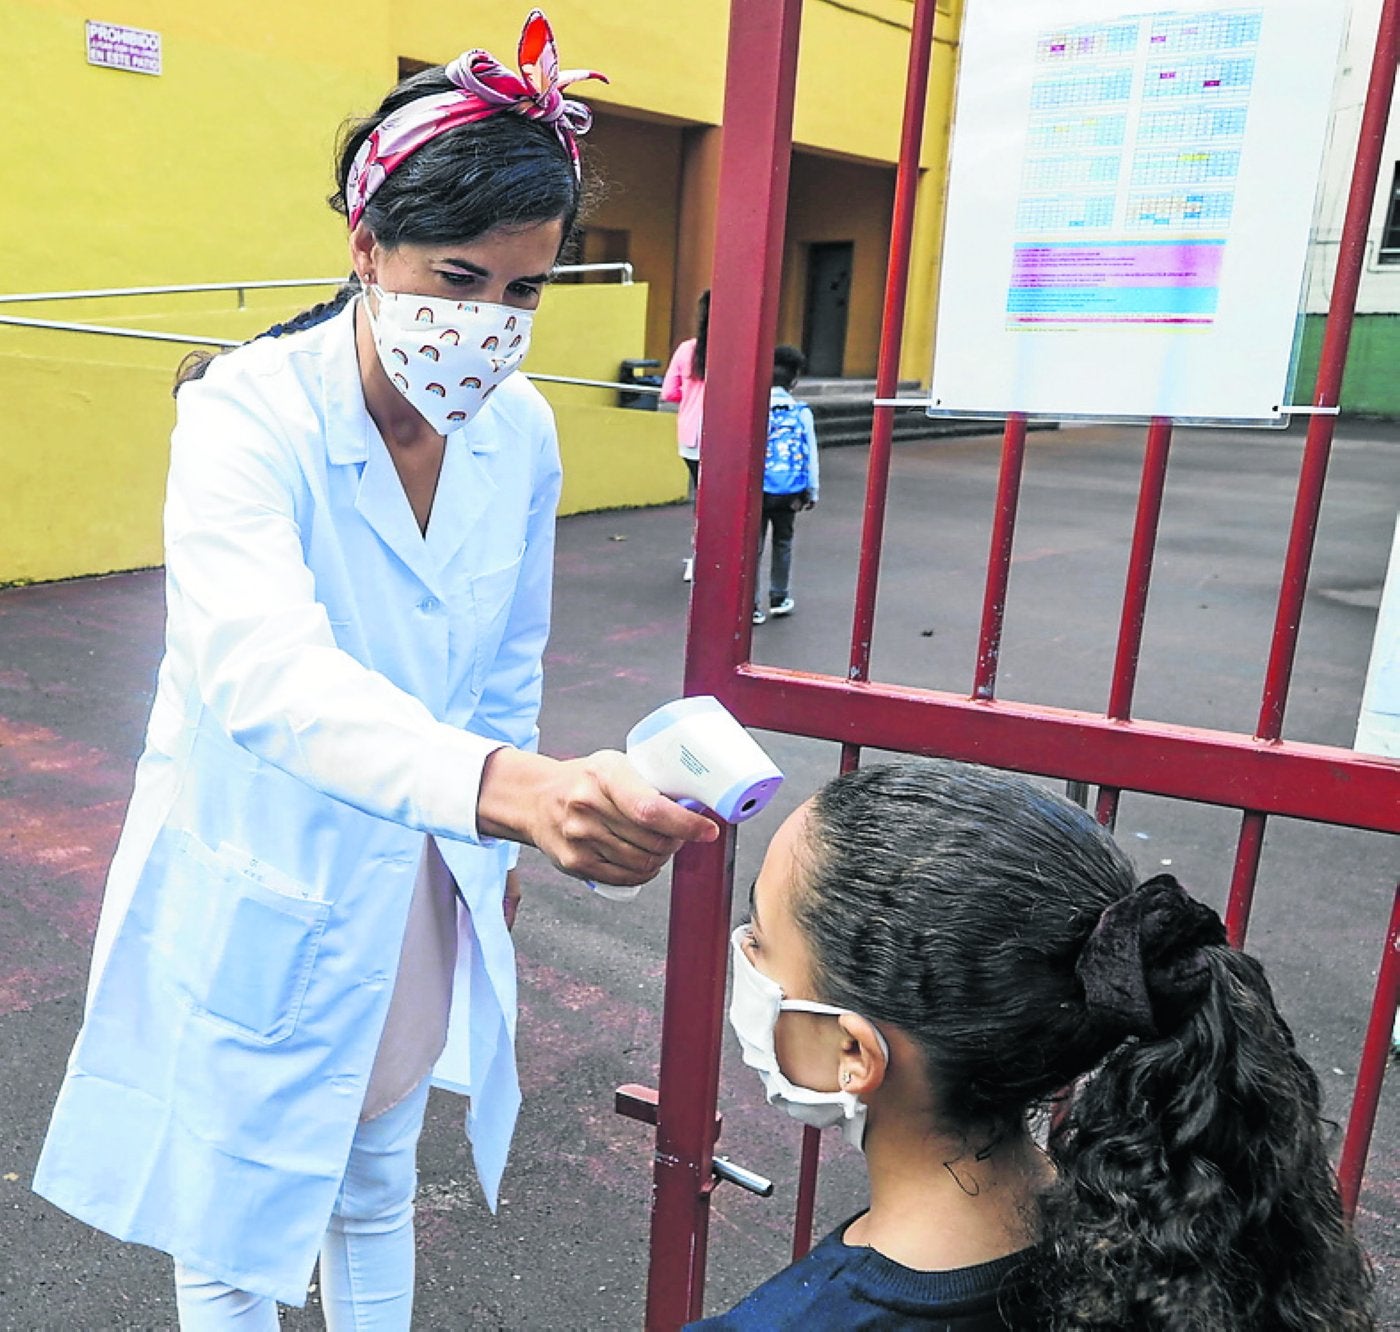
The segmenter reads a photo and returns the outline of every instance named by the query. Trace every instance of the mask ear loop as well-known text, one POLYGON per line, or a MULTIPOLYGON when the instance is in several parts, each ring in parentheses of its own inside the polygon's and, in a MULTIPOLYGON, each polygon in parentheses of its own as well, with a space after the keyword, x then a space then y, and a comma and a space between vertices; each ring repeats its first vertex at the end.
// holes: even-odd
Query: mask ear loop
MULTIPOLYGON (((855 1016, 864 1017, 854 1010, 821 1003, 817 1001, 799 1000, 783 998, 779 1006, 780 1011, 793 1011, 839 1017, 848 1014, 855 1016)), ((891 1054, 888 1043, 876 1024, 865 1017, 876 1037, 887 1066, 890 1062, 891 1054)), ((840 1080, 843 1087, 852 1080, 848 1072, 843 1074, 840 1080)), ((856 1101, 859 1097, 847 1092, 856 1101)))

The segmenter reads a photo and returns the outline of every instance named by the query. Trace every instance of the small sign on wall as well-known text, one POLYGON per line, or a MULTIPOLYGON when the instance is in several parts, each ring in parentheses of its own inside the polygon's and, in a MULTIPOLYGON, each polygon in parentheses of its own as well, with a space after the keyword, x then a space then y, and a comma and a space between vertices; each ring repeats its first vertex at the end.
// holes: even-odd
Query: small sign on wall
POLYGON ((152 75, 162 74, 162 55, 161 36, 158 32, 92 20, 86 21, 86 46, 88 64, 152 75))

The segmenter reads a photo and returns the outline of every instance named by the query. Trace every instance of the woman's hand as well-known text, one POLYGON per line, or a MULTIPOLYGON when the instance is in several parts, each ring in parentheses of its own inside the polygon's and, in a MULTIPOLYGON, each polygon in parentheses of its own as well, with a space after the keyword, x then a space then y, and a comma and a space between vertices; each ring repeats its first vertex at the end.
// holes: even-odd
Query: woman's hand
POLYGON ((720 833, 714 822, 669 800, 641 779, 618 751, 601 751, 585 758, 563 761, 504 747, 487 757, 478 803, 478 828, 484 834, 524 842, 540 848, 561 871, 575 877, 624 887, 649 882, 684 843, 713 841, 720 833))
POLYGON ((508 931, 513 931, 521 899, 522 893, 517 869, 512 868, 506 875, 503 899, 503 914, 508 931))

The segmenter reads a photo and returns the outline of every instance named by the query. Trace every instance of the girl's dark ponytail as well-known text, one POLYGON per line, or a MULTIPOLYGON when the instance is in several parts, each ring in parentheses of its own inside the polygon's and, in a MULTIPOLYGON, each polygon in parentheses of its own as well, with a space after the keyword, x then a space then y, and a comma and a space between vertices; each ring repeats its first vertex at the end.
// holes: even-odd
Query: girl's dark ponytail
POLYGON ((1227 945, 1220 918, 1165 875, 1141 884, 1121 850, 1087 812, 1031 782, 984 768, 913 760, 864 768, 835 779, 814 799, 795 918, 811 951, 814 996, 901 1030, 920 1049, 933 1097, 933 1128, 991 1145, 1024 1132, 1028 1114, 1079 1083, 1051 1143, 1059 1178, 1038 1203, 1040 1329, 1112 1329, 1116 1332, 1355 1332, 1371 1328, 1372 1275, 1345 1225, 1326 1151, 1319 1085, 1280 1016, 1260 965, 1227 945))
POLYGON ((1257 961, 1220 943, 1196 950, 1210 980, 1198 1009, 1167 1035, 1131 1037, 1111 1053, 1077 1092, 1050 1142, 1059 1177, 1040 1202, 1047 1327, 1178 1329, 1182 1332, 1347 1332, 1373 1328, 1370 1265, 1342 1221, 1335 1180, 1326 1154, 1319 1083, 1297 1049, 1257 961))

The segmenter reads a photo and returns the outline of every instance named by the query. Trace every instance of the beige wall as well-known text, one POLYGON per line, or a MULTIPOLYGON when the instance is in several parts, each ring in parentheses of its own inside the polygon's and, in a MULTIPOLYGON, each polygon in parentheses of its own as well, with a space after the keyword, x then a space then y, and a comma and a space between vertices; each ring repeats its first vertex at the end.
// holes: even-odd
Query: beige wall
POLYGON ((859 164, 798 151, 792 161, 778 340, 801 346, 806 299, 808 250, 812 243, 850 241, 855 245, 843 372, 846 377, 872 377, 875 372, 893 202, 894 172, 893 167, 859 164))
POLYGON ((681 127, 611 114, 598 114, 586 144, 590 172, 601 182, 601 196, 585 217, 586 224, 629 232, 628 253, 638 280, 647 284, 652 296, 644 340, 628 355, 664 358, 669 354, 672 303, 676 269, 683 135, 681 127))

